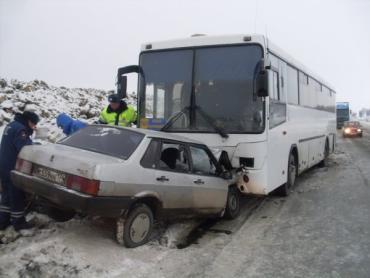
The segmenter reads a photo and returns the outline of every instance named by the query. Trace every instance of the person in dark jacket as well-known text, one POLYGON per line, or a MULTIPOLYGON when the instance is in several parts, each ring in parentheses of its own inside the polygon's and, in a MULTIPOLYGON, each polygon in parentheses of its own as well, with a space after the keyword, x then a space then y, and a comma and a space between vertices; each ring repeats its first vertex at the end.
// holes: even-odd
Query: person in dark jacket
POLYGON ((3 134, 0 147, 0 175, 2 190, 0 208, 0 230, 5 230, 11 223, 16 231, 33 228, 33 227, 25 218, 25 196, 23 191, 13 185, 10 176, 11 171, 15 168, 17 157, 20 151, 24 146, 32 144, 31 136, 36 128, 36 126, 39 121, 38 115, 33 112, 26 111, 22 113, 24 114, 16 113, 14 120, 5 127, 3 134))
POLYGON ((68 136, 77 131, 87 126, 87 124, 81 121, 77 120, 75 120, 66 114, 64 113, 62 113, 58 115, 56 120, 57 124, 57 126, 63 129, 63 133, 68 136))

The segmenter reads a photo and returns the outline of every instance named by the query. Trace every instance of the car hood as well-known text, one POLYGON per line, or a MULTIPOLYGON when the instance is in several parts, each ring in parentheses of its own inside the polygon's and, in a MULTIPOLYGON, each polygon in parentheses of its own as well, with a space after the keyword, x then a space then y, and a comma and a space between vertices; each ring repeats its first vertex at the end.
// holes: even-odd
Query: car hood
POLYGON ((94 180, 100 167, 109 164, 122 163, 126 160, 124 160, 106 155, 80 149, 59 144, 49 144, 45 145, 32 145, 23 147, 18 157, 36 164, 64 172, 84 177, 94 180))

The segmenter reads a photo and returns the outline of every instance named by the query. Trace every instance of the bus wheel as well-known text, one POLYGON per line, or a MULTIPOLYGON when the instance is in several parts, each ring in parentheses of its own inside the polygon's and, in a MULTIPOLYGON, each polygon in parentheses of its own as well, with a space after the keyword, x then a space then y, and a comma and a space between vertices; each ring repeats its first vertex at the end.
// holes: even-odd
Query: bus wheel
POLYGON ((288 166, 287 181, 287 182, 278 188, 276 193, 280 196, 284 196, 284 197, 288 196, 292 187, 294 186, 297 175, 297 165, 296 156, 295 156, 292 151, 289 156, 288 166))
POLYGON ((324 152, 324 157, 322 161, 317 165, 320 167, 326 167, 328 164, 329 149, 329 145, 327 140, 326 140, 324 152))

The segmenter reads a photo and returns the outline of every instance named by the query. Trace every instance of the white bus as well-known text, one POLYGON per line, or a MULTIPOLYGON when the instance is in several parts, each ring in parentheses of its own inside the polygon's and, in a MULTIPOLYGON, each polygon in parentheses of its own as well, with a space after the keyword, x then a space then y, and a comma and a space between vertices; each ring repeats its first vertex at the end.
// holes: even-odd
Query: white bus
POLYGON ((138 73, 138 107, 139 115, 138 126, 142 128, 158 129, 196 139, 206 144, 216 152, 222 153, 221 160, 225 168, 234 170, 235 182, 242 193, 265 195, 275 190, 282 195, 288 195, 298 175, 307 169, 319 163, 324 164, 329 154, 334 150, 336 138, 335 92, 330 85, 277 47, 262 35, 198 36, 184 39, 147 43, 142 46, 138 66, 130 66, 118 69, 118 93, 126 92, 126 74, 133 72, 138 73))

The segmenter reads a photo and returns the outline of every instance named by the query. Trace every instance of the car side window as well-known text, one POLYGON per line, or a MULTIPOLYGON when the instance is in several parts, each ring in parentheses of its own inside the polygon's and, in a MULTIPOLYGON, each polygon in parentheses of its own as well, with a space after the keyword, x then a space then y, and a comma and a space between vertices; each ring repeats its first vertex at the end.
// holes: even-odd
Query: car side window
POLYGON ((187 153, 186 148, 184 145, 176 143, 169 143, 163 142, 162 145, 160 155, 159 164, 159 168, 165 170, 177 171, 182 172, 189 172, 190 169, 188 156, 187 153))
POLYGON ((205 149, 198 147, 190 146, 190 150, 192 161, 192 167, 193 173, 203 175, 217 175, 217 169, 210 155, 209 155, 205 149))
POLYGON ((148 168, 156 168, 156 163, 159 151, 160 145, 160 141, 156 140, 152 140, 149 145, 143 157, 140 162, 143 167, 148 168))

